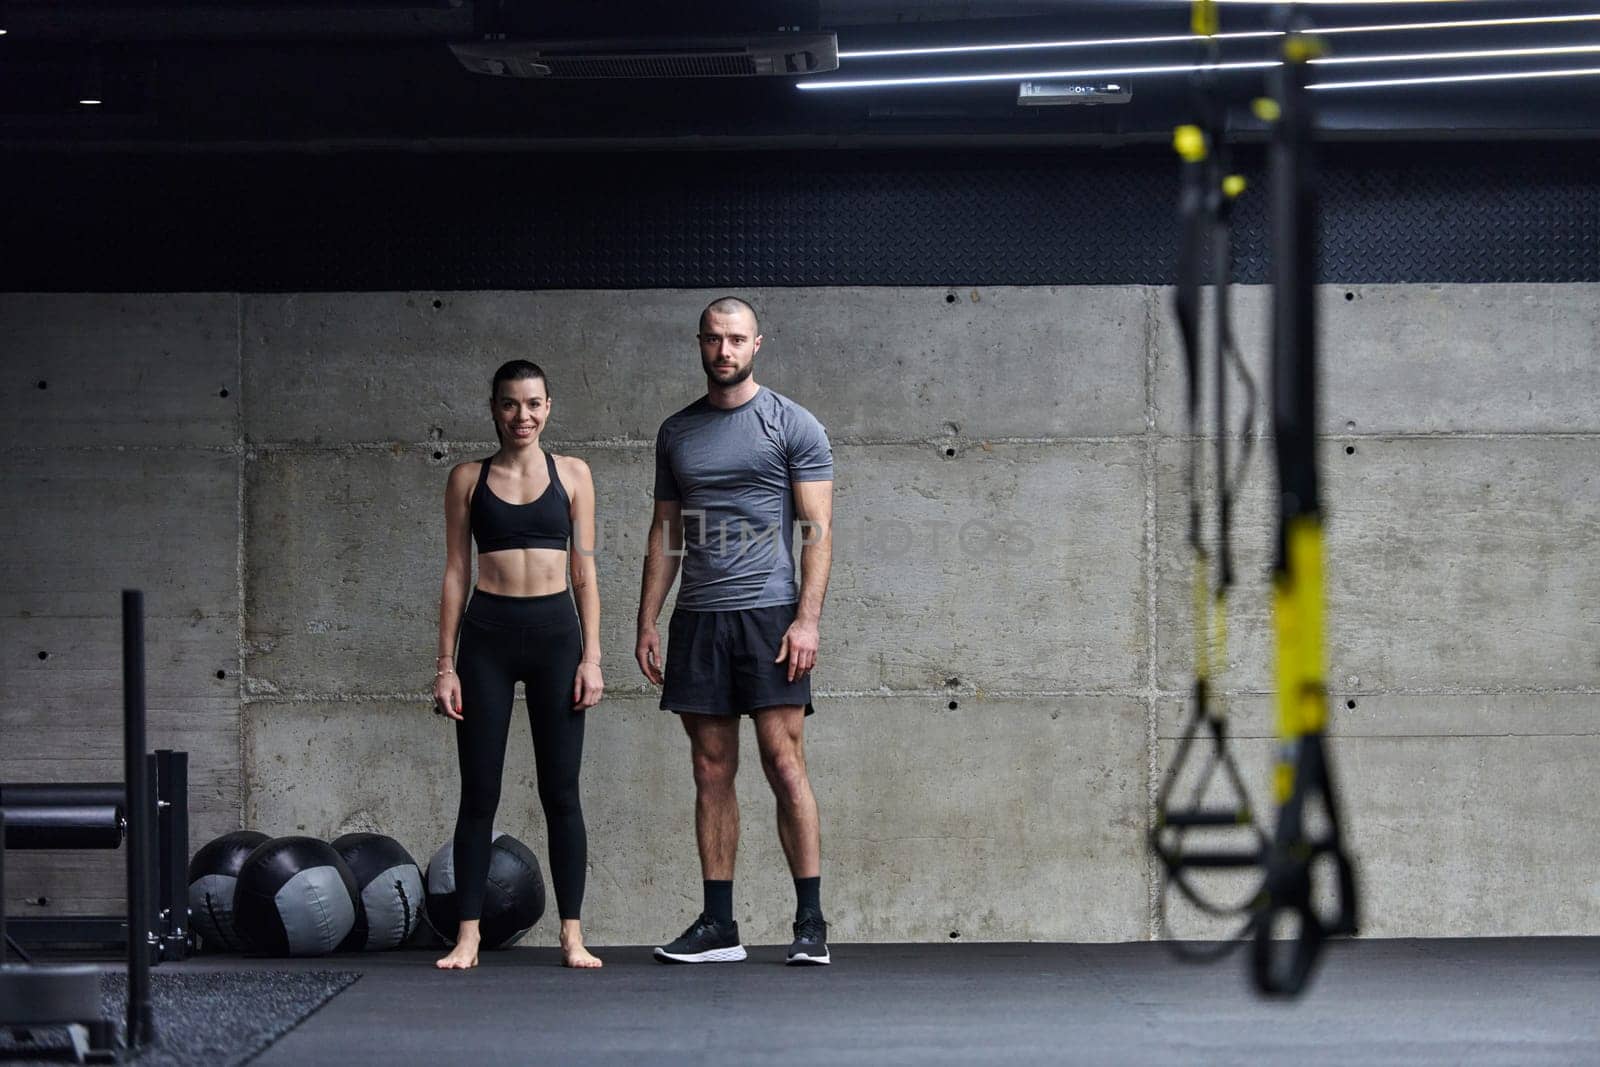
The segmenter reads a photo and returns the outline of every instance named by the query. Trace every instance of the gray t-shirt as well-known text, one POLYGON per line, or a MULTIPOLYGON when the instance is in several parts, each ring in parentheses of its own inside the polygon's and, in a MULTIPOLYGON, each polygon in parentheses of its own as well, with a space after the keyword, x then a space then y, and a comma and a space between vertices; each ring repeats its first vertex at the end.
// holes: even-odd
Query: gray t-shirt
POLYGON ((824 428, 808 410, 764 386, 751 400, 734 409, 717 409, 704 397, 666 419, 657 434, 654 499, 680 501, 683 513, 684 553, 677 608, 698 611, 722 611, 791 604, 799 599, 794 554, 794 504, 791 482, 833 480, 831 448, 824 428))

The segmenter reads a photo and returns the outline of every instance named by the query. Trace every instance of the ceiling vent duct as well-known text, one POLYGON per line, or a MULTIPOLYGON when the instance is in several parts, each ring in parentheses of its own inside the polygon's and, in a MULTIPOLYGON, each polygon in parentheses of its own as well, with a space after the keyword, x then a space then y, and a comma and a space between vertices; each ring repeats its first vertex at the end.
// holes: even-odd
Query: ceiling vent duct
POLYGON ((790 76, 821 73, 838 69, 837 39, 833 33, 772 33, 684 38, 614 39, 552 41, 493 40, 451 43, 452 52, 470 72, 501 77, 569 79, 639 79, 790 76))

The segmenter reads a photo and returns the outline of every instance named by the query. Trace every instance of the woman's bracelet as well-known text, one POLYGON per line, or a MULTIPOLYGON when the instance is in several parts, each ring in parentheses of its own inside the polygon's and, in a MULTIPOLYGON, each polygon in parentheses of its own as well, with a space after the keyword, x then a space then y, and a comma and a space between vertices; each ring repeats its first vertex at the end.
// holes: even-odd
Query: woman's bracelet
POLYGON ((441 677, 447 674, 453 674, 456 672, 451 668, 446 668, 442 669, 436 670, 436 678, 441 677))

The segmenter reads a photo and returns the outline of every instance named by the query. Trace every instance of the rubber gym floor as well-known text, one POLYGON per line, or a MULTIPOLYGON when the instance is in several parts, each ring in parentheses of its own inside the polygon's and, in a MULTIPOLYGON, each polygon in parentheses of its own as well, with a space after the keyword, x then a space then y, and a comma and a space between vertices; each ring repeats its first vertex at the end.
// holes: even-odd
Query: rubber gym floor
POLYGON ((560 968, 554 948, 520 948, 487 954, 476 972, 442 973, 433 969, 434 950, 272 961, 209 956, 161 966, 156 973, 275 969, 360 971, 361 977, 252 1061, 265 1067, 306 1067, 317 1064, 475 1063, 952 1064, 987 1063, 1600 1064, 1600 938, 1357 941, 1331 945, 1309 990, 1297 1001, 1263 1001, 1248 985, 1243 954, 1209 967, 1181 963, 1158 944, 1057 944, 835 945, 832 967, 787 968, 778 946, 754 946, 743 964, 661 966, 641 947, 598 949, 607 966, 582 974, 560 968))

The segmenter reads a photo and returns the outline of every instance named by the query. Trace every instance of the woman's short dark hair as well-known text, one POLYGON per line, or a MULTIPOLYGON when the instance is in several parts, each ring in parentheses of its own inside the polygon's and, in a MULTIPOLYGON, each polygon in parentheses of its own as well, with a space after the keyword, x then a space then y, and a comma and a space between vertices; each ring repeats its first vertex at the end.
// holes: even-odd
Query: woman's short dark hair
POLYGON ((499 385, 503 382, 522 380, 537 379, 545 383, 546 395, 549 396, 549 386, 546 374, 536 363, 522 359, 515 359, 502 364, 494 374, 491 385, 491 400, 497 398, 499 385))

